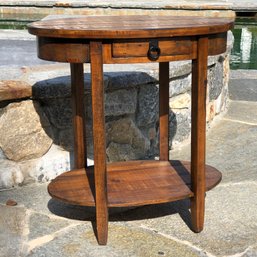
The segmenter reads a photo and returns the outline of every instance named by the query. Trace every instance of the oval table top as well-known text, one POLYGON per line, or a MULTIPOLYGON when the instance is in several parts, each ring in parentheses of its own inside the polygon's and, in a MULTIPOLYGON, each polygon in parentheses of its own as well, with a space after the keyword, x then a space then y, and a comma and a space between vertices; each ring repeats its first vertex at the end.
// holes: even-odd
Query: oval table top
POLYGON ((28 29, 30 33, 40 37, 69 38, 107 39, 122 38, 152 38, 163 37, 184 36, 207 35, 225 32, 232 28, 233 28, 234 20, 230 18, 197 17, 179 16, 150 16, 146 15, 110 16, 83 16, 62 17, 53 19, 47 19, 35 22, 28 25, 28 29))

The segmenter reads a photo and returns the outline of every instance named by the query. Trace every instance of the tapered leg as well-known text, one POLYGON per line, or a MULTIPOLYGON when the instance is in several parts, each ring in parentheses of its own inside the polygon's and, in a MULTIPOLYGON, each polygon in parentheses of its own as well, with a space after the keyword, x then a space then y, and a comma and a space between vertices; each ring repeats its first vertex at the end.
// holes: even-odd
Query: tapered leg
POLYGON ((159 142, 160 160, 164 160, 168 161, 169 159, 169 62, 165 62, 163 63, 159 63, 159 121, 160 135, 159 142))
POLYGON ((106 153, 105 130, 104 101, 104 93, 103 72, 102 49, 102 42, 94 41, 90 43, 91 72, 92 90, 92 102, 93 124, 94 157, 94 170, 95 182, 96 204, 96 223, 98 242, 101 245, 105 245, 107 242, 108 226, 108 219, 107 196, 107 184, 106 161, 106 153))
POLYGON ((74 163, 76 169, 83 168, 87 166, 86 140, 85 124, 84 113, 84 82, 83 63, 70 63, 71 75, 71 80, 72 98, 71 96, 72 101, 73 117, 74 140, 74 163))
POLYGON ((192 224, 194 232, 199 232, 203 229, 204 223, 205 201, 205 163, 206 119, 206 98, 207 76, 208 47, 208 38, 204 37, 200 37, 198 41, 198 52, 197 59, 192 61, 192 119, 191 142, 191 169, 192 189, 194 196, 191 201, 192 224))

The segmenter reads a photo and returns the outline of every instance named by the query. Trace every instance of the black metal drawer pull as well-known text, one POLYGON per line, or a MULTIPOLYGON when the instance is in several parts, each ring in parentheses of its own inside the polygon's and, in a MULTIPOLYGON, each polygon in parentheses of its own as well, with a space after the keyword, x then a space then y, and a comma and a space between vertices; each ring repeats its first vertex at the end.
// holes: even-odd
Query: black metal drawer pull
POLYGON ((149 59, 153 61, 156 61, 159 57, 161 53, 161 51, 158 45, 158 40, 151 40, 149 43, 149 49, 147 54, 149 59))

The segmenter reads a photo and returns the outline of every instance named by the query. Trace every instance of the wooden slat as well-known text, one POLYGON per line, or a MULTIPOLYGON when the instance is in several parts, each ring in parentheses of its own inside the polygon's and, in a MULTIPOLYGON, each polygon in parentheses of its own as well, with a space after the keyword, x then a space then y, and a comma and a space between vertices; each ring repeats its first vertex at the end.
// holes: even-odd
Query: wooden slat
POLYGON ((159 134, 160 134, 159 138, 159 142, 160 160, 169 160, 169 62, 164 62, 166 63, 159 63, 159 134))
POLYGON ((191 163, 192 185, 192 191, 194 192, 194 196, 191 201, 192 222, 193 228, 195 232, 199 232, 203 229, 204 221, 205 197, 205 157, 206 125, 206 100, 207 78, 208 45, 208 37, 200 37, 198 41, 198 55, 196 60, 193 60, 192 67, 192 101, 191 118, 192 122, 191 139, 191 163))
MULTIPOLYGON (((108 207, 115 207, 138 206, 142 205, 163 203, 186 198, 194 195, 191 189, 190 162, 180 161, 154 161, 133 161, 108 164, 107 168, 108 176, 108 207)), ((64 173, 56 178, 49 184, 48 189, 51 196, 60 200, 73 204, 85 206, 95 206, 94 185, 94 167, 89 167, 86 169, 80 169, 64 173)), ((205 191, 210 190, 220 182, 221 178, 221 173, 216 169, 210 166, 206 165, 206 186, 205 191)))
POLYGON ((171 16, 150 16, 144 15, 136 16, 132 16, 81 16, 69 18, 63 18, 39 21, 29 24, 28 27, 30 33, 42 37, 52 37, 71 38, 95 38, 100 39, 123 38, 149 38, 183 36, 189 36, 207 34, 205 35, 225 32, 233 27, 233 19, 227 18, 199 17, 171 16))
POLYGON ((86 137, 84 111, 84 82, 83 63, 76 64, 72 63, 70 64, 71 74, 71 84, 72 98, 71 96, 73 115, 73 120, 74 142, 74 164, 76 169, 87 167, 87 162, 86 141, 86 137))
POLYGON ((107 241, 108 227, 107 188, 106 158, 105 126, 104 105, 104 89, 103 76, 102 43, 99 41, 91 41, 90 44, 91 73, 92 89, 92 105, 93 127, 94 160, 95 170, 94 168, 95 184, 96 206, 96 215, 97 231, 98 243, 101 245, 105 245, 107 241))

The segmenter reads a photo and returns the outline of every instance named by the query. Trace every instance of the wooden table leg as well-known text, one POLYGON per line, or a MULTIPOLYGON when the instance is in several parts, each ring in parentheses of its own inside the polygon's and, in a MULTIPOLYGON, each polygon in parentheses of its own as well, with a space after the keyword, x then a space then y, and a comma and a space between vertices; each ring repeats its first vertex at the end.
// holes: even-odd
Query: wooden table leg
POLYGON ((96 215, 97 231, 98 243, 101 245, 105 245, 107 242, 108 228, 108 219, 107 196, 107 184, 106 161, 106 153, 105 130, 104 101, 104 94, 103 71, 102 48, 102 43, 97 41, 91 41, 90 44, 91 73, 92 89, 92 102, 93 124, 94 157, 94 167, 96 202, 96 215))
POLYGON ((159 130, 160 135, 159 138, 160 160, 164 160, 168 161, 169 159, 169 62, 167 62, 161 63, 163 62, 159 63, 159 124, 160 132, 159 130))
POLYGON ((85 122, 84 115, 84 82, 83 63, 70 63, 71 75, 71 87, 72 95, 71 99, 72 101, 73 119, 74 141, 74 159, 75 169, 83 168, 87 166, 86 140, 85 122))
POLYGON ((192 61, 192 119, 191 142, 191 169, 192 189, 194 196, 191 200, 191 205, 192 223, 193 229, 196 233, 202 231, 204 224, 205 200, 205 152, 206 130, 206 99, 207 77, 208 51, 208 37, 200 37, 198 40, 198 52, 197 59, 192 61))

